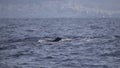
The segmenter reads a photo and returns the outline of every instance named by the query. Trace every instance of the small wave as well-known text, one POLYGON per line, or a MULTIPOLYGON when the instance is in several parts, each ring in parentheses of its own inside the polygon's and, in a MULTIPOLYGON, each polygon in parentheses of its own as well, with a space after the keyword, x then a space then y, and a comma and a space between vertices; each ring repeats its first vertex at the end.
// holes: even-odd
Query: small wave
POLYGON ((120 57, 120 51, 115 51, 115 52, 102 54, 101 56, 109 56, 120 57))
POLYGON ((39 39, 41 38, 37 37, 29 37, 27 38, 22 38, 24 39, 16 38, 18 39, 15 38, 6 40, 0 41, 1 44, 8 43, 9 43, 22 42, 33 41, 33 42, 38 40, 39 39))
POLYGON ((5 50, 12 49, 16 49, 16 46, 12 45, 13 46, 6 46, 0 47, 0 50, 5 50))

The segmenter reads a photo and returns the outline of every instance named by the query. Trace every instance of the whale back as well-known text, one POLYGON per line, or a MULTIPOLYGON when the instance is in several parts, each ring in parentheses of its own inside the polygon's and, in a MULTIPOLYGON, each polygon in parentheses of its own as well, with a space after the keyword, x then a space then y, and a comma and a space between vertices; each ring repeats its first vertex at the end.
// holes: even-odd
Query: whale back
POLYGON ((63 39, 59 37, 55 38, 52 42, 57 42, 63 39))

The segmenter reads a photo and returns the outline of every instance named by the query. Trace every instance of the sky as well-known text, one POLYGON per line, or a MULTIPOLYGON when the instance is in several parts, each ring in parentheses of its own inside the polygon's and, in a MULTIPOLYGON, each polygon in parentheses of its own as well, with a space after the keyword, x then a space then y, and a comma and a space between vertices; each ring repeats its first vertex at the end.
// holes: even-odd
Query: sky
POLYGON ((120 0, 0 0, 0 18, 95 18, 99 17, 97 18, 106 17, 120 17, 120 0))

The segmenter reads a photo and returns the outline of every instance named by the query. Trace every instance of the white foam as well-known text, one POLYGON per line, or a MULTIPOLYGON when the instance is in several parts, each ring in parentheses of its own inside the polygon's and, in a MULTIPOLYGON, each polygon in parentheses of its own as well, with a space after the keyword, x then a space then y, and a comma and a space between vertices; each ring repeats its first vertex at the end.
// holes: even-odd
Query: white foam
POLYGON ((47 41, 41 39, 37 41, 40 43, 43 43, 47 41))
POLYGON ((67 41, 72 41, 74 39, 65 38, 67 39, 63 39, 61 40, 62 42, 67 41))

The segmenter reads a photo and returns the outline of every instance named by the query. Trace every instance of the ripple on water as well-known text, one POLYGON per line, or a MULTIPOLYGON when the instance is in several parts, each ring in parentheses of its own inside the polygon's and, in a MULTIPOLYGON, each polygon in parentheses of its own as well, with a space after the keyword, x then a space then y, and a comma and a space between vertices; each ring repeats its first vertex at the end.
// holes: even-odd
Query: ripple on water
POLYGON ((120 51, 114 51, 116 52, 107 53, 100 55, 103 56, 107 56, 116 57, 120 57, 120 51))

